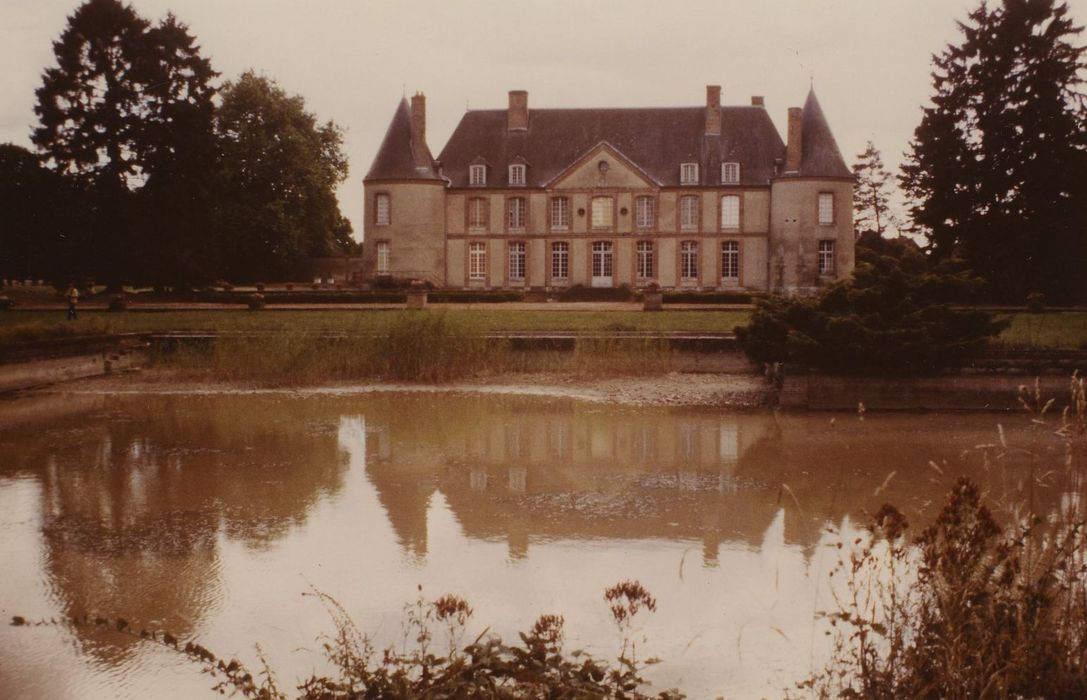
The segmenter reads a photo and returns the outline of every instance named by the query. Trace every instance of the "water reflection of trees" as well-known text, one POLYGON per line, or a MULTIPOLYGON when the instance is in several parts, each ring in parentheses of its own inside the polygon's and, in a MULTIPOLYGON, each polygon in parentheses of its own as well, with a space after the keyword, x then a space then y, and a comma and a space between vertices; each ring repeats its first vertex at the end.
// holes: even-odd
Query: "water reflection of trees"
MULTIPOLYGON (((975 446, 997 439, 996 418, 909 415, 857 417, 825 415, 721 414, 702 411, 610 411, 571 402, 544 404, 519 400, 462 399, 444 404, 432 398, 417 401, 427 420, 403 420, 417 409, 377 405, 369 410, 368 472, 404 548, 417 555, 426 553, 427 510, 431 493, 439 487, 467 536, 508 542, 511 557, 524 557, 533 538, 689 539, 702 542, 704 564, 715 565, 720 546, 758 547, 778 513, 783 515, 785 542, 812 552, 826 527, 875 511, 884 502, 898 503, 917 523, 933 516, 958 474, 969 474, 990 491, 1013 500, 1022 483, 1023 457, 1006 457, 986 466, 975 446)), ((1057 480, 1034 493, 1038 510, 1056 509, 1070 485, 1057 480)), ((1008 429, 1019 441, 1027 441, 1028 420, 1008 429)))
MULTIPOLYGON (((264 547, 304 521, 315 502, 341 489, 344 460, 336 441, 339 413, 317 402, 292 401, 287 409, 279 402, 242 397, 185 397, 111 399, 101 413, 61 418, 48 425, 25 425, 4 433, 0 461, 17 469, 40 468, 44 565, 49 587, 67 616, 80 616, 87 612, 122 615, 135 625, 152 624, 185 634, 191 631, 219 597, 217 537, 221 534, 255 548, 264 547)), ((84 632, 89 647, 105 658, 125 653, 126 638, 116 635, 102 643, 101 635, 84 632)))

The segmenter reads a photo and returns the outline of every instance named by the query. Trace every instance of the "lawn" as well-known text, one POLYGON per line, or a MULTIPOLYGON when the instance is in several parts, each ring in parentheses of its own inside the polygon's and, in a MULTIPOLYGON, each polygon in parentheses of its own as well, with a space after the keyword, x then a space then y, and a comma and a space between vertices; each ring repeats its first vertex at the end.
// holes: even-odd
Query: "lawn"
MULTIPOLYGON (((78 321, 66 322, 62 308, 54 311, 11 311, 0 313, 0 344, 38 338, 107 333, 179 331, 279 331, 340 332, 363 335, 384 332, 404 316, 420 313, 394 310, 245 311, 182 311, 113 313, 83 310, 78 321)), ((636 311, 533 311, 485 308, 481 309, 435 309, 423 313, 444 315, 447 320, 470 331, 481 333, 508 331, 569 331, 585 333, 605 331, 658 331, 731 332, 736 325, 746 323, 749 315, 748 311, 688 310, 651 313, 636 311)))
MULTIPOLYGON (((393 310, 357 310, 277 311, 215 310, 109 313, 102 311, 82 311, 77 322, 65 322, 63 308, 52 311, 0 311, 0 344, 40 338, 106 333, 180 331, 250 331, 339 332, 362 335, 383 333, 406 314, 419 313, 393 310)), ((730 332, 736 326, 747 322, 750 312, 730 310, 668 310, 657 313, 634 311, 542 311, 506 308, 430 309, 427 314, 443 314, 447 320, 466 330, 478 333, 509 331, 569 331, 583 333, 614 331, 649 331, 730 332)), ((1087 312, 1050 312, 1040 314, 1018 313, 1009 315, 1011 324, 994 343, 1010 347, 1087 348, 1087 312)))

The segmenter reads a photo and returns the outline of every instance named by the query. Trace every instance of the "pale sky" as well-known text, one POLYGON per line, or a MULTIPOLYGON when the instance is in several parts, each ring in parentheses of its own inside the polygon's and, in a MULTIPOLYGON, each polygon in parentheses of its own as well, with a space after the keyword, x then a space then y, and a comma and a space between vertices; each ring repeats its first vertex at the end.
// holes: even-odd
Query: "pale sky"
MULTIPOLYGON (((724 104, 748 104, 751 95, 761 95, 782 136, 788 107, 802 105, 811 79, 847 163, 852 164, 871 138, 890 167, 896 168, 930 95, 930 56, 959 37, 954 23, 977 5, 977 0, 715 0, 656 2, 641 0, 456 1, 386 0, 135 0, 131 3, 143 17, 157 21, 170 10, 186 23, 225 81, 251 68, 276 80, 288 92, 301 95, 320 120, 332 119, 344 128, 351 173, 339 192, 341 208, 360 237, 362 229, 362 180, 401 96, 422 90, 427 96, 428 144, 436 157, 466 109, 506 108, 508 90, 527 89, 530 108, 674 106, 704 105, 706 84, 721 84, 724 104)), ((59 36, 79 0, 0 0, 0 141, 30 146, 35 91, 45 67, 53 63, 51 42, 59 36)), ((1087 20, 1087 0, 1068 0, 1072 15, 1080 24, 1087 20)))

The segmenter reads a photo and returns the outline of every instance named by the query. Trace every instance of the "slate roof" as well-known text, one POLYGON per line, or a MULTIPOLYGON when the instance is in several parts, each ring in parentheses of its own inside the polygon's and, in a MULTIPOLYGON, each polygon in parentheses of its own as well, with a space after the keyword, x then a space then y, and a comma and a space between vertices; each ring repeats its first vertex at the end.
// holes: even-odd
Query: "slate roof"
POLYGON ((365 177, 364 181, 379 180, 400 180, 407 179, 437 180, 441 179, 434 164, 434 161, 425 143, 418 145, 425 151, 425 158, 429 166, 418 168, 415 164, 411 131, 411 109, 406 98, 402 98, 399 104, 369 171, 365 177))
POLYGON ((801 141, 802 149, 800 176, 811 177, 841 177, 852 178, 853 174, 844 161, 813 89, 809 93, 803 108, 801 141))
POLYGON ((773 175, 775 159, 783 157, 785 146, 764 108, 723 106, 721 136, 705 136, 705 107, 610 109, 530 109, 528 130, 506 132, 507 110, 467 111, 438 158, 444 176, 450 179, 453 187, 468 187, 468 166, 480 157, 489 164, 488 186, 506 186, 508 178, 507 165, 520 155, 527 161, 527 187, 542 187, 595 146, 606 141, 643 170, 661 186, 680 186, 680 163, 699 162, 702 185, 719 185, 720 162, 741 162, 741 185, 765 185, 773 175))

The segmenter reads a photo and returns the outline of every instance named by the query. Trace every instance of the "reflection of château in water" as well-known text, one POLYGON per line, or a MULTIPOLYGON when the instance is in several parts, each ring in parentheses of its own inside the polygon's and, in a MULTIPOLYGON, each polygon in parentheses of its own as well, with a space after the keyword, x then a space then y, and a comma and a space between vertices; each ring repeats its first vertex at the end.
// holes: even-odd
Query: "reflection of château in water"
MULTIPOLYGON (((110 412, 75 415, 52 421, 47 430, 29 424, 22 429, 38 434, 36 441, 18 441, 19 433, 8 432, 0 446, 1 477, 21 469, 45 469, 41 474, 42 521, 44 566, 53 592, 65 616, 92 614, 122 615, 135 625, 153 624, 186 635, 213 608, 219 590, 217 539, 221 534, 258 549, 304 521, 310 508, 322 497, 340 490, 345 462, 336 441, 336 419, 327 422, 305 402, 296 402, 288 412, 273 403, 217 397, 211 400, 176 398, 98 401, 94 408, 110 412)), ((133 641, 115 634, 105 646, 87 640, 94 652, 112 657, 133 641)))
MULTIPOLYGON (((981 458, 962 449, 994 440, 997 425, 963 429, 961 439, 948 441, 948 433, 927 430, 943 420, 938 416, 880 416, 864 420, 848 415, 832 422, 828 415, 725 414, 692 410, 603 411, 585 404, 461 399, 452 411, 427 411, 427 421, 402 420, 406 402, 433 403, 433 399, 397 399, 397 404, 374 405, 368 413, 367 471, 403 547, 417 556, 427 553, 427 513, 432 493, 439 489, 468 537, 508 540, 511 558, 524 557, 533 538, 685 539, 702 542, 704 563, 714 566, 720 546, 758 547, 776 516, 783 514, 785 542, 811 552, 826 527, 877 509, 884 502, 896 503, 913 519, 932 517, 958 473, 975 472, 981 458)), ((1059 488, 1040 496, 1057 502, 1059 488)))

